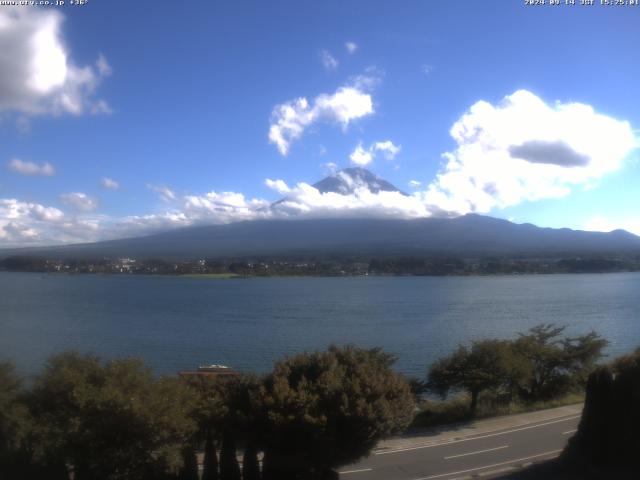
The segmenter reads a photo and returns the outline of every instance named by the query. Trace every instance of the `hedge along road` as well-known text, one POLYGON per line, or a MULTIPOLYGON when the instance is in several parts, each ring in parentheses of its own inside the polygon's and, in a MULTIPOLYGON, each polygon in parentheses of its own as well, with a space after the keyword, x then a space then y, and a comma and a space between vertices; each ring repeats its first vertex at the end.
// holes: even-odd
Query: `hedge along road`
POLYGON ((582 405, 566 407, 475 422, 469 427, 441 433, 435 436, 414 438, 401 442, 393 442, 387 448, 377 449, 367 459, 340 470, 340 478, 344 480, 427 480, 436 479, 449 480, 507 471, 557 457, 575 431, 579 422, 582 405))

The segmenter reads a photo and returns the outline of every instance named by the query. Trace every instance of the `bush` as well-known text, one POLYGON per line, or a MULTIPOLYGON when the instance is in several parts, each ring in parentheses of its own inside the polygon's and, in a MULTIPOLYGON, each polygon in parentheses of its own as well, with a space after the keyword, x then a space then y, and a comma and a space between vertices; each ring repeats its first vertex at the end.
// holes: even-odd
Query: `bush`
POLYGON ((403 430, 411 421, 414 408, 413 396, 406 380, 390 369, 394 359, 378 349, 365 350, 354 347, 330 347, 328 351, 301 354, 277 363, 265 386, 265 403, 268 419, 264 469, 265 478, 283 480, 301 475, 305 478, 320 478, 331 475, 332 469, 352 462, 367 454, 381 438, 403 430))

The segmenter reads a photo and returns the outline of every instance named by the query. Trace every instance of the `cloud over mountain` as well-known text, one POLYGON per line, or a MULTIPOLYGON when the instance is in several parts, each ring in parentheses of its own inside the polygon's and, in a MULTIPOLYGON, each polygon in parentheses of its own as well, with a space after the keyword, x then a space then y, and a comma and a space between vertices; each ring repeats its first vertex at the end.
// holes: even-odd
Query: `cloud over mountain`
MULTIPOLYGON (((90 197, 76 192, 73 197, 60 198, 76 213, 70 215, 56 208, 12 199, 0 200, 0 239, 3 244, 31 244, 125 237, 192 225, 228 223, 244 220, 269 219, 364 217, 389 218, 414 218, 436 216, 455 216, 473 212, 482 213, 523 202, 568 195, 573 187, 587 185, 620 167, 638 143, 629 123, 598 113, 590 105, 557 102, 551 106, 528 91, 521 90, 509 95, 496 105, 483 101, 477 102, 455 122, 450 131, 457 148, 443 154, 445 163, 426 189, 416 180, 410 181, 411 195, 403 192, 381 178, 363 168, 352 168, 336 171, 332 163, 328 177, 314 184, 300 182, 289 184, 282 179, 265 179, 265 185, 284 197, 277 202, 247 197, 241 192, 212 190, 206 193, 180 195, 164 185, 146 185, 165 202, 159 213, 113 217, 92 213, 95 206, 90 197)), ((374 112, 371 96, 355 86, 344 86, 331 95, 321 94, 310 103, 304 98, 276 107, 269 137, 284 156, 291 146, 313 122, 329 121, 346 127, 351 121, 374 112)), ((393 159, 401 147, 387 140, 359 146, 363 164, 369 163, 376 154, 393 159)))
POLYGON ((586 185, 621 167, 624 160, 638 144, 630 124, 599 113, 588 105, 574 102, 549 105, 529 91, 521 90, 507 96, 496 106, 482 100, 476 103, 451 127, 450 133, 457 145, 455 150, 442 154, 446 163, 429 186, 426 195, 427 202, 445 211, 461 214, 472 212, 486 213, 495 208, 501 208, 529 201, 567 196, 573 186, 586 185))

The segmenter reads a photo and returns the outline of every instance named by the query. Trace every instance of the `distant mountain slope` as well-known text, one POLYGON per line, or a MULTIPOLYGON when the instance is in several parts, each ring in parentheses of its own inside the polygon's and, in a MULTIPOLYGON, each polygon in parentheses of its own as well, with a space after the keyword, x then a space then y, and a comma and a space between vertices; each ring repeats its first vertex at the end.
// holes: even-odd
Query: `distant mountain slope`
POLYGON ((0 257, 18 253, 64 258, 124 257, 181 259, 274 256, 306 256, 351 255, 382 256, 447 254, 463 256, 524 253, 536 255, 596 253, 640 252, 640 237, 620 230, 609 233, 576 231, 568 229, 540 228, 530 224, 515 224, 508 221, 479 215, 468 215, 455 218, 430 218, 409 220, 389 219, 336 219, 268 220, 241 222, 223 225, 189 227, 142 237, 60 247, 15 250, 0 252, 0 257))

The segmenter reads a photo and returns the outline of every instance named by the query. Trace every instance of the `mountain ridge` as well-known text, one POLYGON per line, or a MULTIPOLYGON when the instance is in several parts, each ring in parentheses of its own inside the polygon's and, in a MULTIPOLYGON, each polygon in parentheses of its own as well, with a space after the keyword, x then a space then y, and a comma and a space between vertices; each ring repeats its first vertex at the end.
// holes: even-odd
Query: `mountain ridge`
POLYGON ((503 219, 473 214, 451 218, 387 219, 365 218, 294 219, 282 220, 253 220, 220 225, 193 226, 137 237, 83 244, 15 249, 0 251, 0 258, 18 254, 25 255, 64 258, 124 257, 181 259, 286 256, 375 256, 456 255, 468 257, 480 255, 510 255, 521 254, 547 256, 566 254, 640 253, 640 238, 626 231, 605 232, 588 232, 579 230, 544 228, 529 224, 516 224, 503 219))
MULTIPOLYGON (((277 218, 278 205, 291 199, 285 197, 270 205, 275 218, 243 221, 224 224, 191 226, 135 237, 89 243, 46 247, 18 248, 0 250, 0 259, 12 255, 24 255, 79 259, 109 257, 155 258, 176 259, 283 256, 397 256, 454 255, 467 258, 480 255, 518 255, 589 254, 640 253, 640 237, 623 230, 608 232, 589 232, 565 228, 557 229, 538 227, 530 223, 516 224, 507 220, 475 214, 452 217, 427 217, 410 219, 369 217, 291 218, 277 218)), ((396 192, 407 195, 388 181, 364 168, 352 167, 335 172, 312 185, 320 192, 353 195, 365 189, 373 193, 396 192)))

